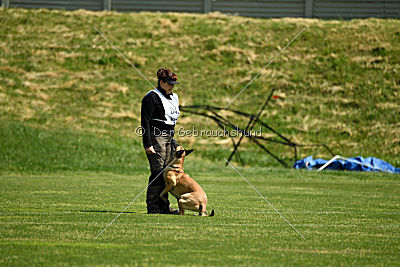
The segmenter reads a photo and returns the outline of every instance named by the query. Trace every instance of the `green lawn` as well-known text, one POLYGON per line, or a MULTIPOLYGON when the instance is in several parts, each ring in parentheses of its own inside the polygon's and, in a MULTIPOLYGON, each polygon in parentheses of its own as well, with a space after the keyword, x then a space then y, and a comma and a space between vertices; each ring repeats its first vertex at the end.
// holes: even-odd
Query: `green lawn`
MULTIPOLYGON (((76 174, 4 175, 0 177, 0 263, 8 265, 34 264, 55 265, 125 265, 234 265, 329 265, 397 265, 400 251, 400 208, 400 183, 396 175, 371 173, 329 172, 321 173, 281 169, 251 168, 238 170, 307 238, 303 240, 231 167, 221 168, 217 165, 210 166, 209 171, 197 170, 196 163, 188 161, 186 170, 204 187, 209 199, 209 209, 215 209, 215 217, 199 217, 190 212, 183 216, 145 214, 145 194, 141 195, 97 240, 93 239, 146 185, 147 175, 146 170, 129 175, 86 172, 76 174)), ((170 197, 172 203, 176 208, 176 201, 170 197)))
MULTIPOLYGON (((135 13, 9 9, 0 9, 0 265, 237 265, 399 265, 400 245, 400 176, 381 173, 331 172, 318 173, 279 168, 278 162, 245 139, 239 150, 243 166, 234 158, 233 165, 306 237, 305 241, 230 167, 223 167, 232 147, 228 138, 178 136, 177 141, 185 147, 196 149, 185 162, 185 169, 203 186, 209 197, 209 209, 215 209, 216 217, 145 215, 145 194, 141 195, 98 239, 93 239, 145 187, 149 172, 140 137, 133 132, 140 123, 140 99, 152 88, 110 48, 94 28, 98 26, 128 58, 154 83, 156 70, 161 67, 171 67, 179 76, 180 85, 176 89, 182 105, 204 105, 225 106, 302 27, 305 32, 283 52, 229 107, 243 112, 256 113, 273 87, 275 95, 260 118, 282 134, 298 143, 326 143, 335 153, 344 156, 374 156, 400 167, 400 70, 400 19, 325 20, 289 18, 275 19, 246 18, 221 14, 135 13)), ((204 130, 219 128, 210 120, 183 113, 176 128, 204 130)), ((291 150, 268 143, 267 148, 280 155, 289 165, 293 164, 291 150)), ((300 149, 299 156, 330 157, 324 150, 300 149)), ((224 116, 243 129, 248 122, 225 112, 224 116)), ((270 137, 267 127, 262 127, 265 137, 270 137)))

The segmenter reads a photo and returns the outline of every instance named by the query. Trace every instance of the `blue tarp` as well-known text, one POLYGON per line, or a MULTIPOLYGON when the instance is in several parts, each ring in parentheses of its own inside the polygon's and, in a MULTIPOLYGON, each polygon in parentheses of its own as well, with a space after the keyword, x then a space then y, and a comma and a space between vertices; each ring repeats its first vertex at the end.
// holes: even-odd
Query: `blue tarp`
MULTIPOLYGON (((340 159, 336 159, 329 165, 324 169, 337 170, 342 170, 365 171, 378 171, 380 170, 372 168, 345 160, 340 159)), ((368 165, 378 168, 385 172, 396 173, 400 173, 400 168, 396 168, 390 164, 380 159, 372 157, 365 158, 361 157, 353 157, 348 159, 359 162, 368 165)), ((292 167, 298 169, 304 168, 309 169, 318 169, 328 162, 328 160, 320 159, 313 159, 313 156, 310 156, 296 162, 292 167)))

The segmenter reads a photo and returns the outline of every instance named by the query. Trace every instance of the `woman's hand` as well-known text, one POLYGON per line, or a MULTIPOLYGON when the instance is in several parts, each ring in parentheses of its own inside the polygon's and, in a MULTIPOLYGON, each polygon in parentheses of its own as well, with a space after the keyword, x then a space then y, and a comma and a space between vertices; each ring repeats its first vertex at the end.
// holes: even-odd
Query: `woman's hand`
POLYGON ((146 154, 150 155, 151 154, 156 154, 156 152, 153 147, 154 146, 149 146, 151 147, 145 148, 145 150, 146 154))

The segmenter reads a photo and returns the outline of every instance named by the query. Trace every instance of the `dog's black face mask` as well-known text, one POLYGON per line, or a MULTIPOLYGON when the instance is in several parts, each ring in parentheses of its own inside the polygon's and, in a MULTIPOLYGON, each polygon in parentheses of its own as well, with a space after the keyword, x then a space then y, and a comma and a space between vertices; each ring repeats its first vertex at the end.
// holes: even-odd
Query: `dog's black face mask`
POLYGON ((185 156, 189 155, 190 153, 194 151, 194 149, 189 149, 191 150, 180 150, 176 152, 176 156, 177 158, 181 158, 184 152, 185 152, 185 156))

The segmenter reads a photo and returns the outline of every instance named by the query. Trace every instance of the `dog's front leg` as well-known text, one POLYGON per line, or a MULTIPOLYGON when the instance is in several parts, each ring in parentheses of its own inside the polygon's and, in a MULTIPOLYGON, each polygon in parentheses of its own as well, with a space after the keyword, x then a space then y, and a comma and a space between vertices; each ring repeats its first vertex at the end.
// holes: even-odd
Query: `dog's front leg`
POLYGON ((167 197, 166 197, 168 193, 168 192, 174 187, 169 185, 167 186, 166 187, 160 194, 160 197, 168 204, 169 204, 167 200, 167 197))
POLYGON ((166 179, 166 186, 164 190, 160 193, 160 197, 168 204, 167 197, 166 199, 167 194, 176 184, 176 176, 174 175, 172 175, 166 179))
POLYGON ((182 215, 184 215, 184 209, 182 203, 179 202, 179 200, 178 200, 179 214, 182 215))
POLYGON ((161 199, 167 204, 169 204, 169 202, 168 202, 166 197, 167 193, 162 192, 160 195, 161 199))

